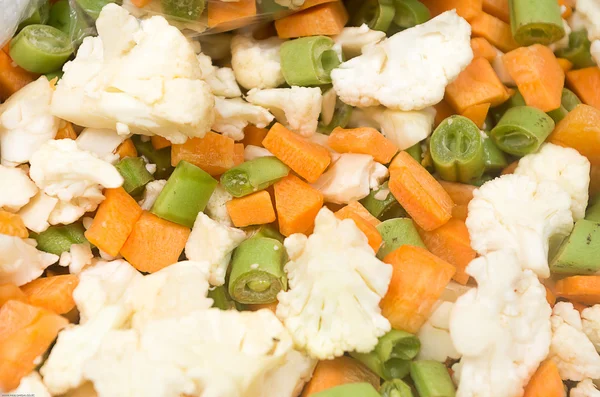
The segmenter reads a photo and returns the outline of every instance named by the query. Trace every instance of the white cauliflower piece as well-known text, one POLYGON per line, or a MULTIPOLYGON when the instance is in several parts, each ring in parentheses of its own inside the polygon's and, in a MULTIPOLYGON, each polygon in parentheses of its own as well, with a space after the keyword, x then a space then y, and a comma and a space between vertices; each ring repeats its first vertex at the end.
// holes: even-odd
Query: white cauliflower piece
POLYGON ((576 11, 574 16, 586 27, 588 34, 589 41, 600 40, 600 3, 596 0, 577 0, 576 11))
POLYGON ((69 251, 63 252, 60 256, 59 265, 65 267, 69 267, 69 274, 79 274, 86 266, 91 265, 94 257, 89 242, 85 242, 80 244, 72 244, 69 251))
POLYGON ((325 206, 317 215, 313 234, 308 237, 302 234, 295 234, 285 239, 284 244, 290 260, 285 266, 289 284, 289 289, 278 294, 277 314, 291 334, 297 347, 304 349, 312 358, 331 359, 350 351, 365 353, 372 351, 381 336, 391 329, 388 320, 381 315, 380 302, 387 291, 393 268, 376 258, 364 235, 351 220, 340 220, 325 206))
POLYGON ((148 183, 145 187, 144 193, 143 194, 142 199, 139 204, 143 210, 150 210, 166 184, 167 180, 155 180, 148 183))
POLYGON ((597 351, 600 353, 600 304, 597 304, 592 307, 589 307, 583 310, 581 314, 582 322, 582 327, 583 331, 589 339, 594 345, 597 351))
POLYGON ((81 126, 116 130, 121 134, 159 135, 177 144, 184 143, 188 137, 203 137, 212 125, 214 99, 209 85, 203 81, 200 66, 193 48, 181 32, 160 16, 155 16, 139 21, 124 9, 115 4, 109 4, 102 9, 96 24, 99 36, 86 38, 78 50, 76 58, 63 66, 64 75, 58 82, 51 104, 52 114, 81 126))
POLYGON ((232 200, 233 196, 228 192, 219 184, 215 189, 210 197, 206 207, 204 211, 210 218, 224 225, 229 227, 234 226, 232 222, 226 207, 226 203, 232 200))
POLYGON ((211 285, 219 286, 224 284, 227 270, 233 250, 246 239, 245 231, 227 226, 213 220, 204 213, 200 212, 196 219, 185 247, 185 254, 187 258, 193 261, 204 262, 209 264, 209 281, 211 285))
POLYGON ((288 8, 293 9, 301 7, 305 2, 307 0, 275 0, 275 3, 288 8))
POLYGON ((56 255, 40 251, 35 248, 37 242, 32 239, 22 239, 18 237, 0 234, 0 284, 11 283, 20 286, 25 284, 41 276, 45 269, 49 266, 58 261, 59 257, 56 255))
POLYGON ((424 23, 398 33, 373 46, 365 47, 362 55, 345 62, 331 72, 331 76, 334 88, 342 101, 352 106, 365 107, 381 105, 394 110, 419 110, 439 103, 443 98, 446 86, 457 78, 460 72, 470 64, 473 54, 470 44, 471 28, 467 22, 452 9, 424 23))
POLYGON ((545 278, 549 277, 548 256, 549 250, 554 250, 571 231, 573 227, 573 219, 571 211, 571 198, 560 186, 553 182, 543 181, 539 183, 525 175, 505 175, 486 183, 474 192, 474 197, 469 204, 466 223, 471 239, 471 246, 481 255, 501 250, 511 250, 515 253, 524 269, 531 269, 539 276, 545 278))
POLYGON ((357 154, 343 153, 339 158, 312 186, 323 193, 325 201, 338 204, 346 204, 352 201, 359 200, 367 196, 370 192, 371 187, 375 188, 389 175, 386 167, 374 161, 372 156, 363 154, 357 154))
POLYGON ((568 23, 564 18, 562 22, 565 33, 565 35, 559 40, 553 43, 548 46, 551 50, 552 52, 569 47, 569 36, 572 31, 572 30, 568 23))
POLYGON ((109 163, 95 157, 92 153, 79 149, 76 142, 70 139, 52 140, 44 144, 31 158, 30 176, 43 193, 60 200, 50 215, 49 224, 56 224, 62 223, 69 224, 80 218, 85 212, 94 211, 104 199, 102 188, 115 188, 123 185, 123 179, 115 167, 109 163))
POLYGON ((16 212, 29 203, 30 199, 35 196, 38 191, 37 187, 31 180, 25 171, 19 168, 5 167, 7 166, 0 165, 0 209, 12 212, 16 212))
POLYGON ((250 103, 267 108, 275 117, 278 121, 293 131, 305 137, 311 137, 316 131, 321 110, 322 98, 320 89, 315 87, 300 87, 294 86, 290 88, 262 89, 254 89, 248 92, 246 99, 250 103))
POLYGON ((311 378, 316 365, 317 361, 295 350, 291 350, 285 357, 284 363, 279 367, 274 369, 266 375, 266 381, 261 389, 262 395, 272 397, 296 397, 300 395, 304 386, 311 378))
POLYGON ((500 80, 503 84, 508 86, 515 87, 516 83, 508 71, 504 64, 503 59, 504 53, 496 48, 496 56, 491 64, 495 72, 500 80))
POLYGON ((333 37, 335 43, 341 46, 344 54, 349 58, 352 58, 361 55, 362 51, 365 46, 369 46, 377 44, 386 37, 385 32, 370 29, 365 23, 359 27, 345 27, 340 34, 333 37))
POLYGON ((448 358, 459 359, 461 356, 454 346, 450 334, 450 315, 454 304, 451 302, 446 302, 440 301, 436 308, 427 321, 419 330, 418 337, 421 344, 421 348, 417 358, 420 360, 433 360, 441 362, 445 362, 448 358))
POLYGON ((440 297, 440 300, 454 303, 459 297, 463 295, 470 290, 473 286, 466 285, 462 285, 454 281, 450 281, 446 286, 440 297))
POLYGON ((600 391, 596 387, 591 379, 585 379, 577 384, 577 387, 571 389, 569 396, 572 397, 600 397, 600 391))
POLYGON ((77 144, 80 149, 93 153, 99 158, 110 163, 114 163, 119 160, 119 156, 114 153, 121 143, 127 139, 127 135, 119 135, 116 131, 108 129, 90 128, 85 128, 79 135, 76 140, 77 144))
POLYGON ((588 159, 580 154, 577 150, 556 145, 549 143, 545 143, 542 147, 540 151, 536 153, 527 155, 520 159, 514 174, 521 175, 525 175, 539 182, 546 181, 556 182, 560 187, 570 195, 571 199, 571 209, 574 221, 584 218, 586 208, 588 204, 588 193, 590 181, 590 163, 588 159))
POLYGON ((22 396, 45 397, 51 397, 51 395, 46 387, 42 381, 41 377, 37 371, 32 371, 31 373, 21 379, 19 386, 5 395, 22 396))
POLYGON ((596 40, 594 40, 591 45, 590 50, 592 57, 598 66, 599 64, 600 66, 600 39, 596 40))
POLYGON ((240 97, 242 94, 240 89, 237 83, 232 69, 226 67, 220 68, 213 66, 211 58, 203 53, 197 54, 197 56, 202 72, 203 79, 208 83, 211 88, 211 90, 214 95, 228 98, 240 97))
POLYGON ((274 156, 270 151, 262 147, 251 145, 247 145, 244 149, 244 160, 247 161, 262 157, 269 157, 274 156))
POLYGON ((275 118, 269 111, 260 106, 256 106, 247 102, 240 98, 227 99, 225 98, 215 97, 215 121, 212 127, 213 130, 221 133, 237 141, 244 139, 244 128, 249 124, 253 124, 260 128, 264 128, 275 118))
POLYGON ((34 152, 46 142, 55 137, 59 127, 60 120, 52 115, 50 111, 50 105, 53 93, 53 89, 44 75, 19 90, 0 106, 0 156, 2 160, 2 164, 12 166, 28 162, 34 152))
POLYGON ((600 378, 600 356, 596 351, 594 346, 583 331, 582 323, 579 312, 573 307, 572 303, 566 302, 558 302, 554 307, 551 319, 552 329, 552 342, 550 348, 549 358, 555 362, 558 368, 560 375, 563 380, 567 380, 581 381, 587 378, 596 379, 600 378))
POLYGON ((463 356, 459 364, 453 367, 458 384, 457 397, 519 397, 523 395, 523 390, 541 362, 548 354, 551 337, 550 317, 551 309, 546 300, 546 292, 534 273, 529 270, 522 271, 516 256, 508 250, 491 253, 473 260, 467 268, 467 272, 477 280, 477 286, 460 297, 455 304, 451 314, 450 325, 450 334, 457 351, 463 356))
POLYGON ((231 41, 231 62, 234 73, 237 80, 240 85, 248 90, 256 88, 260 89, 275 88, 286 82, 281 70, 279 50, 284 41, 276 37, 272 37, 265 40, 255 40, 251 34, 236 34, 231 41))
POLYGON ((26 227, 33 232, 40 233, 48 229, 50 225, 48 221, 52 212, 56 206, 59 200, 55 197, 51 197, 40 191, 36 196, 34 196, 28 204, 18 212, 26 227))

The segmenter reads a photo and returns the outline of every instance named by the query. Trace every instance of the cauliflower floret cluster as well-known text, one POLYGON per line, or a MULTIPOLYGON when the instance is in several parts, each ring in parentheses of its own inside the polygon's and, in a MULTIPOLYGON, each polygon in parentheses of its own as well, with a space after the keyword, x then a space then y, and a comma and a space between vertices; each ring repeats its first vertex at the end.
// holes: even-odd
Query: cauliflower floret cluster
POLYGON ((212 194, 208 202, 204 212, 212 219, 226 226, 233 226, 232 222, 226 207, 227 202, 231 201, 234 197, 228 192, 219 184, 215 189, 212 194))
POLYGON ((110 163, 114 164, 120 159, 119 155, 114 153, 119 146, 128 138, 124 135, 119 135, 115 130, 92 128, 85 128, 78 136, 76 140, 77 145, 80 149, 94 153, 99 158, 110 163))
POLYGON ((229 98, 240 97, 242 94, 240 89, 236 81, 234 73, 231 68, 225 67, 220 68, 213 66, 212 59, 207 55, 200 52, 197 56, 202 72, 202 78, 210 85, 213 95, 229 98))
POLYGON ((589 307, 583 310, 581 314, 582 322, 582 328, 584 332, 589 339, 594 345, 597 351, 600 353, 600 304, 597 304, 592 307, 589 307))
POLYGON ((281 69, 279 50, 284 41, 276 37, 274 37, 264 40, 256 40, 249 34, 239 34, 234 36, 231 42, 231 62, 235 77, 240 85, 249 90, 255 88, 262 89, 275 88, 281 85, 285 82, 281 69))
POLYGON ((454 346, 450 334, 450 316, 455 303, 440 300, 437 306, 430 316, 426 323, 419 329, 418 336, 421 346, 418 356, 418 360, 433 360, 441 362, 445 362, 448 358, 459 359, 461 355, 454 346))
POLYGON ((244 129, 248 124, 252 124, 260 128, 266 127, 275 117, 261 106, 257 106, 247 102, 240 98, 234 98, 230 99, 215 97, 215 121, 212 127, 213 130, 238 141, 244 139, 244 129))
POLYGON ((585 381, 579 382, 575 388, 570 390, 570 397, 600 397, 600 392, 595 385, 591 379, 586 379, 585 381))
POLYGON ((30 199, 38 192, 36 185, 31 181, 26 172, 19 168, 11 168, 0 165, 0 208, 7 211, 16 212, 24 206, 29 203, 30 199))
POLYGON ((150 210, 166 184, 167 181, 163 179, 159 180, 150 181, 146 186, 143 194, 142 199, 139 203, 143 210, 150 210))
POLYGON ((14 236, 0 234, 0 284, 11 283, 20 286, 25 284, 41 276, 45 269, 49 266, 58 261, 59 257, 56 255, 40 251, 36 249, 36 241, 32 239, 24 239, 14 236))
POLYGON ((334 40, 336 44, 341 46, 343 53, 349 58, 359 56, 362 52, 364 47, 377 44, 386 37, 385 32, 370 29, 365 23, 359 27, 345 27, 340 34, 334 37, 334 40))
POLYGON ((366 123, 369 124, 374 122, 376 126, 382 133, 387 138, 397 146, 399 150, 405 150, 426 139, 432 133, 436 112, 435 108, 431 107, 416 111, 405 111, 388 109, 381 107, 364 109, 364 113, 367 118, 371 120, 366 123))

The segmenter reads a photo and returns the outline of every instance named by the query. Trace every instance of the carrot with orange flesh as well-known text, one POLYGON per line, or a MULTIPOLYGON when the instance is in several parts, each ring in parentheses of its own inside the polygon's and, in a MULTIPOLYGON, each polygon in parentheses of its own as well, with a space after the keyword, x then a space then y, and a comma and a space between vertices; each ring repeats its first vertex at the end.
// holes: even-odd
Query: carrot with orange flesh
POLYGON ((564 387, 557 365, 553 360, 545 360, 538 368, 537 370, 531 378, 525 389, 523 397, 565 397, 564 387))
POLYGON ((329 136, 327 143, 332 149, 340 153, 354 153, 371 155, 378 163, 386 164, 390 162, 398 150, 395 144, 385 137, 377 130, 373 128, 367 127, 349 129, 345 129, 340 127, 336 127, 329 136))
POLYGON ((19 215, 15 214, 2 210, 0 210, 0 234, 1 234, 23 238, 26 238, 30 235, 23 221, 19 215))
POLYGON ((440 184, 443 188, 449 195, 453 201, 457 205, 468 205, 472 199, 474 192, 477 188, 475 186, 471 185, 453 182, 439 181, 440 184))
POLYGON ((233 3, 218 1, 208 1, 208 26, 213 27, 225 23, 257 15, 256 0, 239 0, 233 3))
POLYGON ((471 38, 471 47, 473 51, 473 58, 482 57, 486 59, 491 62, 495 59, 498 53, 496 49, 485 38, 481 37, 471 38))
POLYGON ((565 58, 557 58, 557 62, 558 62, 562 70, 566 73, 572 69, 574 65, 572 62, 565 58))
POLYGON ((446 11, 456 9, 457 14, 469 21, 470 21, 482 13, 482 0, 421 0, 422 3, 427 6, 431 13, 431 16, 434 17, 446 11))
POLYGON ((75 308, 75 302, 73 299, 73 290, 77 287, 79 279, 76 275, 71 274, 49 277, 39 278, 21 287, 22 290, 28 297, 30 304, 52 311, 58 314, 64 314, 75 308))
POLYGON ((0 101, 3 101, 34 80, 34 76, 15 64, 13 62, 9 55, 3 51, 0 51, 0 101))
POLYGON ((156 135, 151 137, 151 142, 154 149, 159 150, 163 148, 169 147, 173 144, 170 141, 165 138, 161 136, 156 135))
POLYGON ((272 202, 269 193, 263 190, 240 198, 235 198, 226 203, 226 207, 229 215, 233 223, 236 227, 244 227, 252 225, 259 225, 271 223, 275 221, 276 217, 272 202))
POLYGON ((280 233, 286 236, 296 233, 306 233, 312 229, 314 225, 314 221, 318 212, 322 208, 324 199, 323 194, 299 178, 291 174, 274 184, 275 203, 280 233))
POLYGON ((600 166, 592 164, 591 167, 590 174, 589 197, 593 197, 597 194, 600 193, 600 166))
POLYGON ((342 356, 332 360, 320 361, 317 365, 314 371, 311 379, 304 389, 301 397, 308 397, 327 389, 346 384, 367 382, 371 384, 377 389, 379 389, 380 380, 379 376, 372 372, 368 368, 358 361, 350 357, 342 356))
MULTIPOLYGON (((338 219, 351 219, 362 233, 366 236, 369 244, 375 253, 377 253, 382 244, 383 240, 381 235, 374 225, 364 218, 362 214, 356 211, 348 205, 336 212, 335 215, 338 219)), ((361 203, 355 202, 359 205, 361 203)))
POLYGON ((521 47, 505 54, 502 58, 504 65, 508 72, 515 82, 527 105, 534 107, 546 112, 559 108, 561 105, 562 91, 564 86, 565 75, 553 52, 547 46, 537 44, 527 47, 521 47))
POLYGON ((250 124, 244 128, 244 138, 241 142, 246 146, 253 145, 251 146, 263 147, 262 143, 264 139, 267 135, 269 130, 265 128, 260 128, 250 124))
POLYGON ((61 123, 57 132, 54 139, 58 140, 63 139, 70 139, 74 140, 77 139, 77 134, 74 129, 72 123, 71 123, 67 121, 61 120, 61 123))
POLYGON ((265 309, 272 311, 274 313, 276 313, 277 305, 278 305, 278 301, 276 301, 271 303, 257 304, 249 304, 245 305, 247 310, 252 311, 256 311, 260 310, 265 309))
POLYGON ((467 108, 462 112, 462 116, 467 117, 476 124, 478 128, 482 129, 484 125, 488 112, 490 108, 490 103, 483 103, 481 104, 473 105, 467 108))
POLYGON ((550 306, 552 307, 555 305, 556 301, 556 296, 553 292, 549 287, 545 286, 546 292, 546 299, 550 306))
POLYGON ((390 179, 388 185, 391 192, 400 204, 420 227, 428 231, 433 230, 445 224, 451 218, 453 202, 449 195, 433 176, 406 152, 400 152, 390 164, 390 179))
POLYGON ((133 142, 130 138, 128 138, 119 145, 115 151, 115 155, 116 153, 118 155, 120 159, 122 159, 126 157, 137 157, 138 155, 137 150, 133 142))
POLYGON ((402 245, 384 258, 384 262, 393 265, 392 277, 387 293, 380 303, 382 313, 390 322, 392 328, 406 331, 415 334, 430 316, 435 304, 452 278, 456 270, 455 267, 422 248, 410 245, 402 245))
POLYGON ((434 121, 434 127, 437 127, 442 121, 451 116, 455 114, 455 112, 445 99, 440 102, 434 106, 436 113, 434 121))
POLYGON ((348 217, 344 214, 351 212, 356 214, 375 227, 381 223, 381 221, 371 214, 360 202, 356 201, 351 201, 345 206, 335 211, 339 218, 341 215, 343 220, 348 217))
POLYGON ((485 12, 482 12, 470 22, 473 36, 486 38, 490 43, 503 52, 510 51, 518 47, 518 45, 513 37, 510 25, 500 19, 485 12))
POLYGON ((316 182, 330 164, 331 160, 329 151, 324 147, 316 143, 307 140, 285 128, 282 124, 276 123, 270 130, 263 142, 264 147, 285 164, 300 176, 311 183, 316 182))
POLYGON ((600 166, 600 110, 594 107, 583 104, 578 105, 561 120, 556 126, 552 134, 549 136, 548 141, 561 146, 574 148, 581 154, 587 157, 593 166, 600 166))
POLYGON ((338 0, 334 2, 325 3, 285 17, 280 19, 275 22, 275 26, 278 36, 284 39, 310 36, 327 35, 336 35, 341 33, 349 18, 348 13, 342 1, 338 0))
POLYGON ((596 66, 582 69, 572 70, 566 73, 567 84, 577 95, 583 103, 594 107, 600 110, 600 68, 596 66))
POLYGON ((235 143, 234 146, 234 158, 233 158, 235 167, 236 166, 242 164, 244 161, 244 145, 241 143, 235 143))
POLYGON ((172 145, 171 150, 171 162, 174 167, 182 160, 186 161, 197 166, 213 176, 222 174, 229 169, 234 167, 236 158, 235 149, 235 141, 229 137, 209 131, 203 138, 194 138, 188 139, 185 143, 172 145))
POLYGON ((153 0, 131 0, 131 3, 135 6, 139 8, 145 7, 146 5, 151 4, 149 3, 153 0))
POLYGON ((501 175, 512 174, 513 174, 518 166, 518 160, 510 164, 503 170, 502 169, 501 175))
POLYGON ((510 24, 510 19, 509 0, 483 0, 483 11, 499 19, 508 24, 510 24))
POLYGON ((555 289, 556 296, 577 302, 589 305, 600 304, 600 276, 594 275, 589 276, 573 276, 565 278, 556 282, 555 289))
POLYGON ((304 3, 298 10, 303 10, 323 4, 336 1, 338 0, 306 0, 304 3))
POLYGON ((16 300, 21 302, 28 303, 28 299, 24 292, 17 286, 9 283, 10 284, 0 284, 0 308, 7 302, 11 300, 16 300))

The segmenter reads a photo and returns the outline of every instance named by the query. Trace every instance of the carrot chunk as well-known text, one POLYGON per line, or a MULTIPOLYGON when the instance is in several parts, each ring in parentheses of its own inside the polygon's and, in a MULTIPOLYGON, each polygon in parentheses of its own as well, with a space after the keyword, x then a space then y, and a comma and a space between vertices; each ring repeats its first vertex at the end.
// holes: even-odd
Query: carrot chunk
POLYGON ((432 17, 434 17, 446 11, 456 9, 456 12, 462 17, 469 21, 473 19, 482 12, 482 0, 421 0, 421 2, 427 6, 431 13, 432 17))
POLYGON ((340 153, 354 153, 371 155, 378 163, 386 164, 390 162, 398 150, 395 144, 385 137, 376 129, 367 127, 350 129, 344 129, 337 126, 329 136, 327 144, 334 150, 340 153))
POLYGON ((229 215, 233 223, 237 227, 243 227, 253 225, 258 225, 271 223, 275 221, 276 217, 271 198, 268 192, 263 190, 240 198, 235 198, 225 204, 229 215))
POLYGON ((557 58, 557 61, 565 73, 566 73, 572 69, 574 65, 573 64, 572 62, 565 58, 557 58))
POLYGON ((71 123, 67 121, 62 120, 59 128, 56 134, 54 139, 58 140, 63 139, 73 139, 73 140, 77 139, 77 135, 71 123))
POLYGON ((553 132, 549 137, 548 141, 555 144, 576 149, 581 154, 587 157, 593 166, 600 166, 600 110, 594 107, 583 104, 579 104, 558 123, 553 132))
POLYGON ((137 150, 133 142, 130 138, 128 138, 119 145, 115 152, 118 156, 122 159, 126 157, 137 157, 138 155, 137 150))
MULTIPOLYGON (((383 241, 382 236, 370 220, 363 215, 362 210, 368 212, 359 202, 352 202, 356 204, 352 207, 348 205, 339 210, 335 214, 338 219, 352 219, 356 225, 367 238, 369 244, 376 254, 377 253, 383 241), (355 209, 357 205, 363 208, 361 209, 355 209)), ((370 217, 372 217, 369 212, 370 217)))
POLYGON ((224 23, 254 16, 257 12, 255 0, 239 0, 233 3, 229 2, 215 1, 208 1, 208 26, 213 27, 224 23))
POLYGON ((22 238, 28 238, 29 233, 22 219, 18 214, 14 214, 0 209, 0 234, 6 234, 4 235, 14 236, 22 238))
POLYGON ((234 162, 235 166, 236 166, 243 163, 244 161, 244 147, 243 143, 235 143, 234 146, 234 162))
POLYGON ((462 113, 463 116, 468 118, 472 121, 481 129, 483 128, 490 106, 490 103, 483 103, 481 104, 473 105, 465 109, 462 113))
POLYGON ((252 145, 253 146, 263 147, 262 143, 264 139, 267 135, 269 130, 265 128, 260 128, 250 124, 244 128, 244 138, 241 142, 246 146, 252 145))
POLYGON ((20 288, 13 284, 2 284, 0 287, 0 307, 10 300, 17 300, 23 302, 28 303, 28 299, 27 297, 20 288))
POLYGON ((163 148, 171 146, 172 144, 170 141, 163 137, 156 135, 151 137, 151 142, 154 149, 159 150, 163 148))
POLYGON ((234 140, 226 136, 209 131, 203 138, 195 138, 189 139, 183 144, 176 144, 172 145, 171 154, 171 162, 174 167, 182 160, 186 161, 197 166, 213 176, 222 174, 229 169, 235 167, 235 144, 234 140))
POLYGON ((34 76, 15 64, 13 62, 9 55, 3 51, 0 51, 0 101, 4 101, 16 92, 34 80, 34 76))
POLYGON ((295 233, 306 233, 313 228, 315 219, 317 214, 322 207, 324 199, 322 193, 311 186, 294 175, 291 174, 274 184, 274 191, 277 215, 280 231, 285 237, 295 233))
POLYGON ((557 366, 553 360, 545 360, 538 368, 525 388, 524 397, 562 397, 565 395, 564 390, 564 386, 557 366))
POLYGON ((455 112, 446 100, 442 100, 442 101, 435 105, 434 106, 436 113, 435 117, 434 126, 437 127, 442 121, 451 116, 455 114, 455 112))
POLYGON ((344 206, 335 213, 342 219, 348 218, 344 214, 351 212, 356 214, 375 227, 381 223, 381 221, 372 215, 360 202, 356 201, 352 201, 347 204, 349 205, 344 206))
POLYGON ((499 19, 508 24, 510 24, 509 0, 483 0, 483 11, 499 19))
POLYGON ((41 307, 59 314, 63 314, 67 313, 75 307, 75 302, 73 299, 73 291, 77 286, 79 281, 77 276, 72 274, 67 274, 50 277, 39 278, 21 287, 22 291, 28 296, 29 302, 33 305, 41 307))
POLYGON ((555 286, 555 291, 557 296, 588 305, 600 304, 600 276, 593 275, 591 276, 571 276, 558 281, 555 286))
POLYGON ((574 70, 567 72, 567 84, 577 95, 583 103, 594 107, 600 110, 600 68, 596 66, 582 69, 574 70))
POLYGON ((322 4, 288 16, 280 19, 275 22, 275 27, 280 38, 293 38, 320 35, 336 35, 341 33, 348 20, 348 14, 341 0, 322 4))
POLYGON ((511 26, 507 23, 496 17, 485 12, 482 12, 471 21, 472 35, 475 37, 484 37, 494 46, 504 52, 510 51, 518 47, 518 45, 514 39, 512 33, 511 26))
POLYGON ((497 54, 496 50, 485 38, 481 37, 471 38, 471 47, 473 51, 474 58, 481 57, 486 59, 491 62, 496 58, 497 54))
POLYGON ((317 365, 310 381, 306 386, 301 397, 308 397, 321 391, 345 384, 366 382, 371 384, 377 389, 379 389, 380 378, 360 362, 350 357, 342 356, 332 360, 320 361, 317 365))

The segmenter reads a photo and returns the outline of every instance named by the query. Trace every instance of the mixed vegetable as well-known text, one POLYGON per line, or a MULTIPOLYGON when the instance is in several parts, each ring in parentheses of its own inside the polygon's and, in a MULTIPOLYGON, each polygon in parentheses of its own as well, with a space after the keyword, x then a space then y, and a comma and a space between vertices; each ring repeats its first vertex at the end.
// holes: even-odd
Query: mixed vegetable
POLYGON ((600 183, 600 2, 596 0, 124 0, 52 0, 37 2, 0 54, 0 392, 42 396, 365 397, 592 397, 600 395, 600 183), (199 24, 213 29, 199 36, 199 24))

